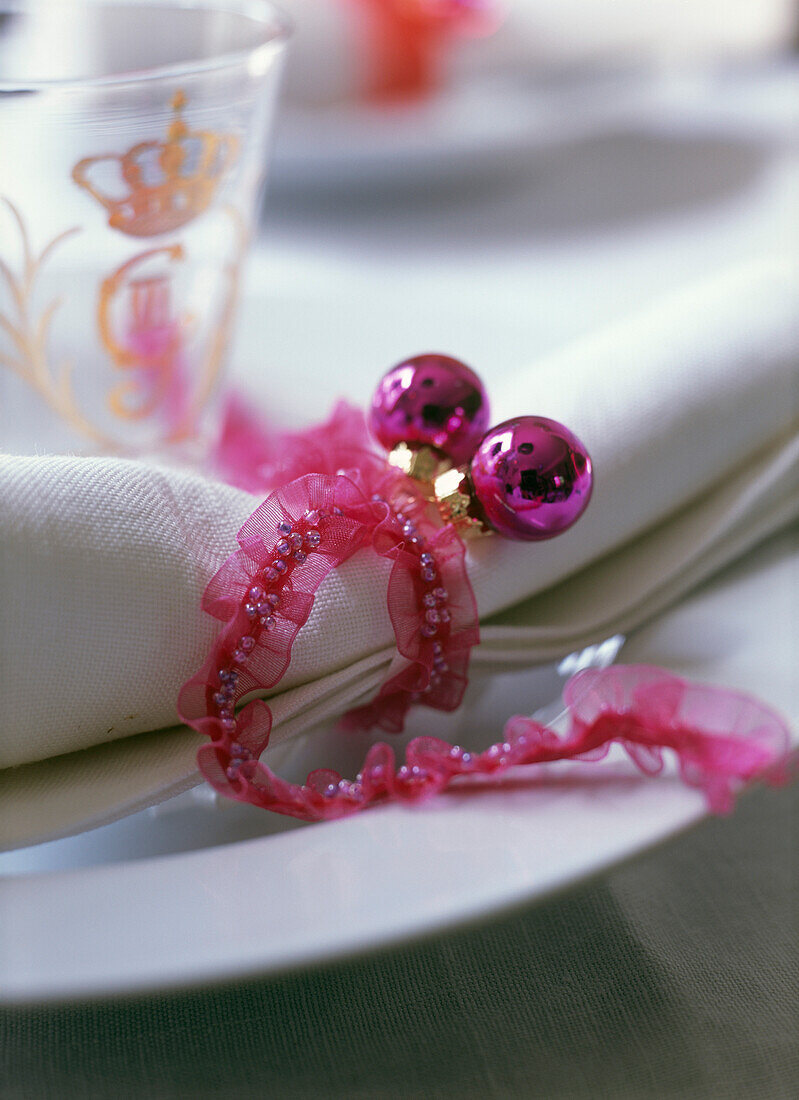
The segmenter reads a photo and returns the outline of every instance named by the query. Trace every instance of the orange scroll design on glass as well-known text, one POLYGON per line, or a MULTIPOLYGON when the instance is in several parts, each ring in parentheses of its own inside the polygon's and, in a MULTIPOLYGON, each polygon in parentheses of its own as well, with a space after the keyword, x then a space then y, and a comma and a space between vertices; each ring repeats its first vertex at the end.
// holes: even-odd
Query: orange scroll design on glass
POLYGON ((185 94, 178 90, 172 101, 174 117, 168 128, 166 141, 141 141, 123 154, 106 154, 84 158, 72 170, 73 179, 109 211, 108 225, 127 235, 137 237, 152 237, 171 232, 187 224, 208 209, 225 175, 239 157, 240 139, 234 134, 191 130, 182 115, 186 102, 185 94), (115 198, 114 189, 121 182, 125 191, 115 198))
POLYGON ((54 237, 38 255, 34 253, 28 232, 20 212, 10 200, 3 198, 3 202, 11 214, 18 229, 22 255, 21 271, 17 272, 0 256, 0 280, 6 284, 13 308, 13 314, 0 313, 0 332, 9 344, 8 352, 0 344, 0 365, 19 377, 37 393, 57 415, 77 433, 107 449, 113 448, 113 441, 91 422, 77 404, 72 385, 72 363, 63 362, 57 366, 50 361, 49 346, 52 321, 62 302, 62 298, 54 298, 36 315, 33 298, 39 276, 46 262, 56 248, 80 230, 72 227, 54 237))

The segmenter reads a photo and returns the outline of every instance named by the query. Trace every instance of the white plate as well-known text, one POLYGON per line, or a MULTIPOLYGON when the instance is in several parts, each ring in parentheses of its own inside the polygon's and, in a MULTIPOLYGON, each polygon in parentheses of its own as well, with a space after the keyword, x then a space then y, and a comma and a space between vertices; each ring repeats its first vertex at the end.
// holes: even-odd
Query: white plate
MULTIPOLYGON (((305 965, 417 935, 549 893, 626 856, 702 814, 702 800, 670 781, 652 789, 619 758, 616 763, 521 772, 501 791, 446 795, 418 808, 385 807, 338 823, 309 826, 220 800, 205 787, 114 824, 79 836, 0 855, 0 896, 5 921, 0 970, 3 999, 11 1002, 161 989, 305 965)), ((500 731, 502 716, 554 697, 563 678, 552 668, 490 676, 484 672, 473 677, 466 706, 455 716, 418 715, 407 736, 430 730, 468 745, 485 744, 500 731)), ((353 772, 364 750, 363 738, 342 748, 341 736, 321 732, 283 751, 280 771, 298 778, 322 761, 353 772)), ((580 663, 603 664, 614 656, 622 639, 612 641, 580 663)), ((563 672, 575 671, 573 658, 563 672)))
MULTIPOLYGON (((183 796, 173 803, 78 837, 0 856, 0 913, 0 999, 12 1003, 152 991, 278 972, 396 943, 544 897, 614 865, 704 817, 704 799, 668 773, 654 781, 639 775, 627 761, 614 757, 600 764, 570 764, 518 773, 502 790, 443 795, 417 808, 386 806, 337 823, 302 826, 244 807, 183 796)), ((756 691, 796 722, 799 718, 799 687, 794 676, 798 554, 796 532, 780 539, 630 640, 622 651, 624 659, 661 663, 706 681, 726 683, 756 691)), ((410 735, 426 729, 473 745, 493 739, 506 717, 553 698, 560 678, 552 668, 474 678, 466 707, 435 724, 418 715, 410 735)), ((279 767, 286 775, 302 775, 311 758, 340 765, 341 738, 323 735, 295 748, 287 746, 279 767)), ((350 767, 364 746, 349 744, 350 767)))
POLYGON ((451 177, 468 167, 471 177, 475 172, 507 169, 514 160, 553 143, 574 140, 630 112, 630 89, 644 93, 651 80, 629 74, 587 73, 563 83, 540 81, 517 72, 484 77, 451 87, 420 103, 381 106, 335 105, 324 109, 287 106, 278 118, 272 181, 278 188, 328 191, 332 187, 372 188, 377 185, 420 185, 440 177, 451 177))
MULTIPOLYGON (((308 826, 218 799, 206 787, 84 835, 0 855, 0 889, 8 957, 0 957, 2 998, 11 1002, 161 989, 306 965, 423 933, 545 895, 626 856, 702 815, 702 799, 671 782, 652 788, 618 757, 616 762, 521 773, 502 790, 469 795, 451 793, 418 808, 383 807, 345 822, 308 826)), ((484 672, 473 677, 466 705, 457 716, 417 715, 407 737, 429 730, 469 745, 483 745, 499 732, 502 716, 554 698, 563 680, 553 667, 493 676, 484 672)), ((350 775, 362 757, 365 744, 322 731, 284 750, 275 767, 297 779, 324 761, 350 775)), ((599 651, 565 661, 565 676, 581 664, 603 664, 614 657, 621 640, 610 639, 599 651)), ((552 704, 544 719, 552 721, 560 706, 552 704)))
POLYGON ((761 136, 795 133, 797 117, 796 65, 685 66, 656 69, 640 65, 615 63, 569 69, 543 77, 521 69, 485 74, 447 88, 420 104, 373 107, 349 104, 309 109, 287 104, 278 115, 270 183, 278 192, 330 198, 331 193, 423 188, 435 182, 459 181, 467 169, 469 183, 482 176, 499 175, 516 167, 527 168, 546 150, 641 125, 661 132, 693 130, 700 136, 709 125, 716 130, 747 128, 761 136))
MULTIPOLYGON (((8 878, 0 884, 3 914, 2 999, 11 1003, 151 991, 278 972, 405 940, 542 897, 609 866, 700 818, 704 811, 701 797, 671 781, 652 783, 633 775, 629 766, 604 764, 560 770, 546 779, 531 777, 512 790, 467 796, 447 795, 414 810, 388 807, 336 823, 300 828, 176 855, 112 863, 85 869, 8 878)), ((131 821, 113 827, 118 837, 149 825, 155 832, 166 816, 146 823, 131 821)), ((221 837, 252 826, 243 816, 235 823, 219 822, 221 837)), ((188 814, 175 812, 174 835, 179 839, 188 814)))

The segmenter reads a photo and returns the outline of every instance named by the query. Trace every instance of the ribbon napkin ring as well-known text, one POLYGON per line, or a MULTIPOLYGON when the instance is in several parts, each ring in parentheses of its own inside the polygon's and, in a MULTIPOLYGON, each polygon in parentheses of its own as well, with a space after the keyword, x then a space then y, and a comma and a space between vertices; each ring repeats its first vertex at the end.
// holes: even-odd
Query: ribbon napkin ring
POLYGON ((414 704, 451 712, 460 704, 467 684, 470 651, 479 639, 477 606, 465 565, 464 533, 476 529, 531 542, 552 537, 572 526, 588 506, 592 488, 592 462, 583 444, 564 426, 542 417, 518 417, 488 429, 489 405, 481 381, 463 362, 430 353, 407 360, 390 370, 379 383, 369 414, 370 430, 387 451, 375 449, 360 413, 341 404, 327 424, 283 441, 286 477, 278 471, 270 482, 277 486, 238 531, 239 548, 208 583, 202 607, 224 624, 202 669, 181 689, 180 718, 210 739, 198 752, 199 769, 215 788, 229 797, 306 820, 334 819, 388 799, 411 801, 441 790, 459 775, 494 776, 515 765, 601 754, 617 740, 646 772, 659 769, 663 747, 676 751, 684 779, 704 788, 715 808, 727 808, 733 781, 759 775, 784 752, 785 729, 773 712, 748 699, 742 712, 751 719, 742 737, 721 738, 706 730, 718 694, 726 707, 731 694, 695 688, 658 669, 613 668, 592 674, 590 701, 582 707, 572 679, 565 694, 572 713, 572 732, 565 738, 527 718, 511 718, 500 742, 477 754, 432 738, 417 738, 406 747, 406 763, 395 771, 393 751, 386 744, 374 744, 353 782, 323 768, 311 773, 303 786, 284 782, 259 760, 271 737, 272 715, 266 700, 248 697, 273 689, 289 667, 293 642, 310 615, 317 589, 332 570, 366 546, 392 562, 386 599, 400 659, 372 701, 345 714, 342 727, 400 732, 414 704))

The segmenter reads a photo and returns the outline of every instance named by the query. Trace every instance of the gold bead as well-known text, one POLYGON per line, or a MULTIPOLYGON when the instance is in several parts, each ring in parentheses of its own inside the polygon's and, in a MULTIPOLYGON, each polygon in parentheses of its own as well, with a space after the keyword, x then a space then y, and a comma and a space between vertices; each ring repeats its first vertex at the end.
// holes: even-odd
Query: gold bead
POLYGON ((445 523, 449 523, 475 534, 488 534, 489 530, 476 513, 474 506, 474 498, 469 477, 465 469, 449 469, 434 479, 434 494, 441 516, 445 523))
POLYGON ((432 496, 432 484, 438 475, 450 467, 451 463, 437 451, 428 446, 412 447, 403 442, 392 449, 389 455, 389 462, 411 478, 424 484, 427 490, 424 495, 432 496))

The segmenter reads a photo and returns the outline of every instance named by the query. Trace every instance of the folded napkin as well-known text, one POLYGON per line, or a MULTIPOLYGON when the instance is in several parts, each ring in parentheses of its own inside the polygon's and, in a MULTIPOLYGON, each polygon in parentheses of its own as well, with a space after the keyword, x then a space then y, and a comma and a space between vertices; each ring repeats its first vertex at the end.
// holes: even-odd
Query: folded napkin
MULTIPOLYGON (((547 544, 518 544, 495 538, 470 543, 468 565, 484 626, 476 662, 540 662, 643 622, 705 577, 799 515, 798 287, 792 262, 772 259, 744 266, 692 288, 523 372, 493 398, 495 419, 529 411, 565 421, 593 453, 596 477, 593 503, 576 528, 547 544)), ((177 690, 204 660, 218 625, 198 609, 209 577, 236 547, 236 533, 259 499, 189 471, 109 458, 5 456, 0 461, 0 670, 5 688, 0 758, 0 845, 13 845, 109 820, 195 783, 196 734, 175 727, 177 690)), ((376 690, 392 657, 393 635, 385 603, 388 562, 364 551, 333 573, 320 589, 309 621, 297 639, 290 669, 275 694, 273 745, 337 714, 376 690)))

